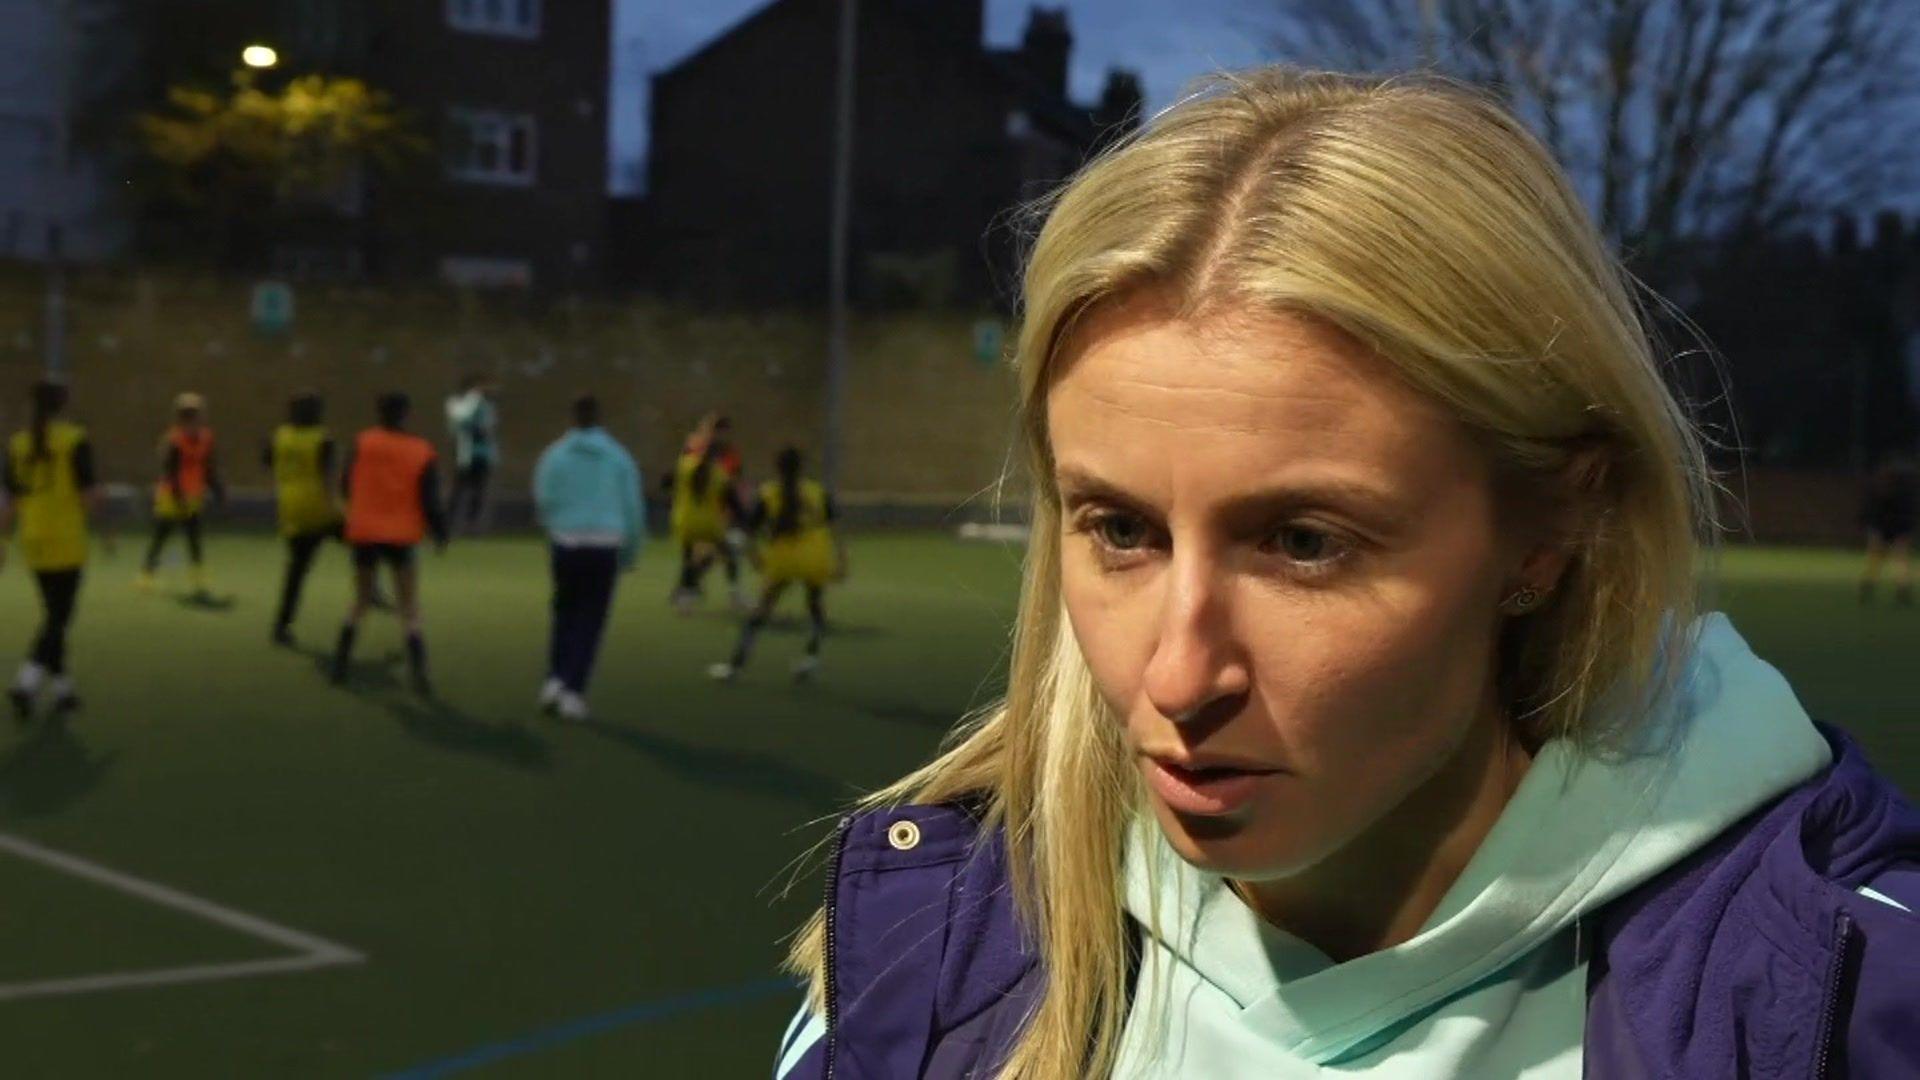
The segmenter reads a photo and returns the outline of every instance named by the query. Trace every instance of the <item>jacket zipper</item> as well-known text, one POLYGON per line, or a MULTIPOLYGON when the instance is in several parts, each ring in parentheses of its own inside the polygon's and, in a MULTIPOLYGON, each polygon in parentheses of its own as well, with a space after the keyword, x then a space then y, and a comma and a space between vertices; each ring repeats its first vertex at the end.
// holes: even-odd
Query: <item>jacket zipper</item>
POLYGON ((835 1072, 835 1050, 837 1003, 836 965, 837 887, 843 853, 852 820, 852 816, 843 816, 837 824, 836 835, 826 874, 824 909, 824 987, 825 1021, 824 1080, 831 1080, 835 1072))
POLYGON ((1823 1080, 1828 1077, 1831 1063, 1831 1050, 1838 1018, 1841 983, 1849 950, 1853 925, 1852 920, 1844 910, 1836 914, 1833 950, 1827 974, 1824 1001, 1817 1031, 1814 1077, 1823 1080))

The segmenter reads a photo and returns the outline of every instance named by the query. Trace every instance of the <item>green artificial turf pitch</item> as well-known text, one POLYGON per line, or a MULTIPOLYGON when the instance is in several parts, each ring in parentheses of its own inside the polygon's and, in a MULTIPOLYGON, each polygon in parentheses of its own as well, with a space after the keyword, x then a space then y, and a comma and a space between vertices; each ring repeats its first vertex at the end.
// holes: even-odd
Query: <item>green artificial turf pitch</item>
MULTIPOLYGON (((221 534, 209 544, 215 585, 232 603, 198 606, 132 589, 133 542, 89 569, 72 650, 87 709, 67 729, 0 730, 0 831, 365 954, 365 962, 279 974, 0 1000, 6 1076, 764 1076, 795 997, 772 984, 781 940, 817 900, 817 875, 780 900, 786 867, 824 834, 835 807, 924 759, 954 719, 997 693, 1017 583, 1018 551, 923 534, 855 537, 852 580, 831 597, 825 671, 815 685, 793 686, 784 675, 802 640, 797 597, 737 685, 709 684, 703 668, 728 652, 736 627, 712 584, 707 611, 679 619, 665 605, 673 557, 656 545, 623 583, 592 695, 597 723, 563 727, 532 715, 547 629, 545 554, 532 538, 469 541, 423 561, 428 634, 442 702, 422 705, 402 689, 398 626, 379 617, 363 632, 355 687, 326 686, 318 666, 346 600, 344 555, 324 552, 297 628, 303 651, 275 650, 266 639, 282 556, 267 537, 221 534)), ((1912 710, 1920 611, 1856 605, 1857 556, 1838 552, 1739 549, 1726 556, 1720 599, 1760 652, 1784 668, 1815 715, 1846 725, 1909 792, 1920 786, 1920 726, 1912 710)), ((293 957, 298 950, 0 851, 0 985, 293 957)), ((36 613, 25 578, 12 565, 0 577, 0 647, 24 646, 36 613)))

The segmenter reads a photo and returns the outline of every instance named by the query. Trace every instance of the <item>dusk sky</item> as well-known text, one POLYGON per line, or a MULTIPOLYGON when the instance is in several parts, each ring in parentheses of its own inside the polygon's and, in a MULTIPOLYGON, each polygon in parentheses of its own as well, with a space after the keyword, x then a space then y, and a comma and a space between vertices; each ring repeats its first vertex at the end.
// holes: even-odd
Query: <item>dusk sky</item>
MULTIPOLYGON (((1151 108, 1166 104, 1186 81, 1215 68, 1247 65, 1263 58, 1256 15, 1260 4, 1246 0, 1051 0, 1046 6, 1067 6, 1076 41, 1071 76, 1075 96, 1086 101, 1097 96, 1109 66, 1131 67, 1143 74, 1151 108)), ((613 144, 615 191, 630 191, 645 155, 645 105, 648 74, 670 66, 771 0, 616 0, 613 144)), ((1024 29, 1031 0, 986 0, 986 40, 994 46, 1015 43, 1024 29)))

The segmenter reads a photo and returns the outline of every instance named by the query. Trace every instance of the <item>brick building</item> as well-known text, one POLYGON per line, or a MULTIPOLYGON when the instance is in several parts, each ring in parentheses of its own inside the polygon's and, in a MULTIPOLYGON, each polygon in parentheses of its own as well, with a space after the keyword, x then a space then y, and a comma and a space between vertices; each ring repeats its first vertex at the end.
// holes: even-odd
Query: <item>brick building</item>
MULTIPOLYGON (((1007 296, 1015 234, 1008 217, 1017 206, 1065 177, 1111 132, 1137 122, 1143 96, 1136 75, 1112 70, 1100 103, 1076 104, 1068 93, 1068 69, 1073 40, 1064 10, 1035 7, 1018 47, 996 50, 983 45, 983 0, 869 0, 858 7, 851 271, 856 295, 866 302, 975 303, 1007 296)), ((712 302, 818 302, 825 294, 840 6, 837 0, 775 0, 653 80, 646 202, 623 215, 616 234, 624 261, 655 291, 712 302)))
MULTIPOLYGON (((456 282, 523 284, 559 290, 599 280, 607 225, 607 104, 610 16, 607 0, 373 0, 364 70, 370 82, 392 93, 436 139, 440 156, 423 178, 370 192, 370 251, 383 269, 406 276, 436 275, 456 282)), ((295 8, 324 6, 309 0, 295 8)))

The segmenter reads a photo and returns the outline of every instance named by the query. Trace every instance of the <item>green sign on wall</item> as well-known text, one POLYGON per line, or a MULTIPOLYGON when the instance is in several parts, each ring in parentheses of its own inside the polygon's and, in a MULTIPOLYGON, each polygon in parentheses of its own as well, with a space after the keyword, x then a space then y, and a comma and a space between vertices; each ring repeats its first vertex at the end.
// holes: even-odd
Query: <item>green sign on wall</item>
POLYGON ((256 332, 266 335, 277 335, 285 332, 292 326, 295 310, 294 294, 290 285, 282 281, 266 280, 257 283, 253 288, 250 307, 251 322, 256 332))
POLYGON ((972 329, 973 347, 975 359, 983 364, 995 364, 1003 358, 1004 332, 1001 322, 996 319, 983 319, 975 322, 972 329))

